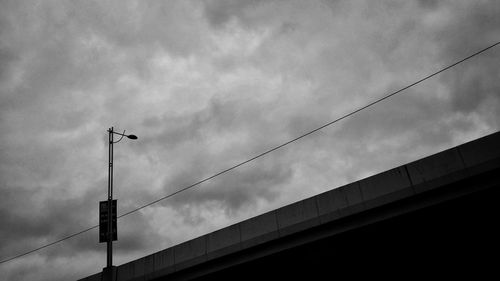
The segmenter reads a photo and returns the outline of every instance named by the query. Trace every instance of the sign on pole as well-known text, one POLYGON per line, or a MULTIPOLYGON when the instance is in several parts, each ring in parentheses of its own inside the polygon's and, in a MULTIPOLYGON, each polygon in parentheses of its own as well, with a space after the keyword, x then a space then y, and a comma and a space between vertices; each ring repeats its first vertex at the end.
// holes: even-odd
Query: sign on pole
MULTIPOLYGON (((109 233, 108 226, 109 217, 108 210, 108 201, 100 201, 99 206, 99 243, 108 242, 109 233)), ((112 215, 111 213, 112 219, 112 241, 117 241, 117 200, 112 200, 112 215)))

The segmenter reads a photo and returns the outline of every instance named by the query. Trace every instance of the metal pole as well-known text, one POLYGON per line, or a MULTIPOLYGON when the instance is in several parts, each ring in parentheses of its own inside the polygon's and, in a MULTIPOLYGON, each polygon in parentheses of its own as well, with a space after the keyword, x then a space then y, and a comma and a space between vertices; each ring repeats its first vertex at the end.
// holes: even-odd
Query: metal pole
POLYGON ((111 273, 112 261, 112 250, 113 228, 112 230, 113 224, 112 220, 113 216, 112 214, 113 184, 113 126, 108 130, 109 134, 109 157, 108 180, 108 230, 107 253, 107 265, 111 273))

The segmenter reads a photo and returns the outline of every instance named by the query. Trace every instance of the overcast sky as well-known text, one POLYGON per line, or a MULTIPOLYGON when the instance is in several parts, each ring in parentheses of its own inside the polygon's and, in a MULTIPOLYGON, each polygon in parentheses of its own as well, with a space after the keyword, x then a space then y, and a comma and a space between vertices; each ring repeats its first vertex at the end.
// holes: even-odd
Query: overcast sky
MULTIPOLYGON (((138 135, 138 141, 124 140, 115 146, 115 196, 119 201, 118 212, 123 213, 175 191, 298 136, 500 40, 500 1, 325 1, 185 1, 13 1, 0 0, 0 260, 22 253, 98 223, 98 202, 107 196, 107 128, 138 135)), ((500 130, 500 50, 496 48, 356 115, 238 169, 120 220, 114 263, 118 265, 290 203, 500 130)), ((2 280, 70 280, 96 273, 105 266, 105 244, 98 244, 98 234, 95 230, 0 266, 2 280)))

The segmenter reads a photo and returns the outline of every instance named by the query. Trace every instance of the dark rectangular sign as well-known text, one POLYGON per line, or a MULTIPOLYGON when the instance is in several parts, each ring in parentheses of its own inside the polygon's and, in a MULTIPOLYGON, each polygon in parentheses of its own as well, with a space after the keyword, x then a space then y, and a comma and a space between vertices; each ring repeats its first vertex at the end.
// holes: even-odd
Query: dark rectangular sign
MULTIPOLYGON (((109 218, 108 211, 108 201, 100 201, 99 204, 99 241, 100 243, 104 242, 108 242, 108 222, 109 218)), ((112 200, 112 237, 112 241, 117 241, 117 200, 112 200)))

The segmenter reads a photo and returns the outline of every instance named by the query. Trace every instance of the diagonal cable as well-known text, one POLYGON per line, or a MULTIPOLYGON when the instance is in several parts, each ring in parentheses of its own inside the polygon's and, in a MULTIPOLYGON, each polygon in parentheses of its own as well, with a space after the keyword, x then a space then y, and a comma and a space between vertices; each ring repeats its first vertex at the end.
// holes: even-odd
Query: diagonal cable
MULTIPOLYGON (((257 159, 310 135, 311 135, 324 128, 332 125, 361 111, 385 100, 427 80, 476 56, 500 44, 500 40, 464 58, 418 80, 402 88, 377 99, 346 114, 334 120, 324 124, 299 136, 284 143, 267 150, 251 158, 203 179, 197 182, 185 187, 165 196, 159 198, 146 204, 131 210, 117 217, 121 218, 157 203, 201 184, 214 178, 224 174, 257 159)), ((91 227, 42 246, 15 256, 0 261, 0 264, 13 260, 32 253, 84 233, 98 227, 97 225, 91 227)))

